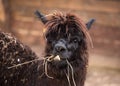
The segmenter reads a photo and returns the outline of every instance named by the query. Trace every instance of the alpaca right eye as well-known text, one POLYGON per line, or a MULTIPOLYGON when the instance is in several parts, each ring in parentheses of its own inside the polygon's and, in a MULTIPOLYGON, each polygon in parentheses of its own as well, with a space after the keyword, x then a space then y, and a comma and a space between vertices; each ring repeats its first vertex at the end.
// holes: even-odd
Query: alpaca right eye
POLYGON ((52 43, 52 40, 49 40, 48 38, 47 43, 51 44, 49 43, 52 43))
POLYGON ((52 43, 52 39, 50 39, 50 38, 46 36, 45 38, 47 43, 52 43))

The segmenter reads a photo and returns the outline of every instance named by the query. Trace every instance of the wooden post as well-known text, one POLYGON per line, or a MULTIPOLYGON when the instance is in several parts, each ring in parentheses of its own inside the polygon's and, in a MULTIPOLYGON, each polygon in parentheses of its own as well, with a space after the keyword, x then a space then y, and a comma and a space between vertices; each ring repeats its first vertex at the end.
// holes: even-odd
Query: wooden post
POLYGON ((11 16, 11 12, 10 7, 9 0, 0 0, 0 25, 3 31, 11 32, 11 23, 12 25, 11 16))

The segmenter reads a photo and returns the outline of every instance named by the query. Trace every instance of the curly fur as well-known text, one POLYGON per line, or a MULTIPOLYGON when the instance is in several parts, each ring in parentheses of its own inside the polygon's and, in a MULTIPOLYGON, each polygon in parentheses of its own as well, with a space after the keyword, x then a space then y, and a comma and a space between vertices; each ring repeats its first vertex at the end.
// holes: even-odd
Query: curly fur
POLYGON ((38 66, 38 64, 36 62, 28 64, 14 68, 8 69, 8 67, 21 63, 32 60, 38 58, 35 54, 30 48, 25 45, 24 45, 18 40, 13 36, 12 36, 9 34, 2 32, 0 32, 0 86, 35 86, 34 84, 36 76, 35 77, 37 70, 36 70, 38 66))

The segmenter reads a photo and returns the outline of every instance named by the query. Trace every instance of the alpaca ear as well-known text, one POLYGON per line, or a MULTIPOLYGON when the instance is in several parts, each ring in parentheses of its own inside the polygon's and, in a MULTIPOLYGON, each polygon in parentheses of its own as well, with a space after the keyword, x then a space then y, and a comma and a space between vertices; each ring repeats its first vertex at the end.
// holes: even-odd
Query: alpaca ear
POLYGON ((45 16, 45 15, 40 12, 37 10, 36 10, 35 14, 42 22, 44 24, 48 21, 45 16))
POLYGON ((87 29, 89 30, 90 29, 92 25, 95 20, 96 19, 90 19, 86 24, 87 29))

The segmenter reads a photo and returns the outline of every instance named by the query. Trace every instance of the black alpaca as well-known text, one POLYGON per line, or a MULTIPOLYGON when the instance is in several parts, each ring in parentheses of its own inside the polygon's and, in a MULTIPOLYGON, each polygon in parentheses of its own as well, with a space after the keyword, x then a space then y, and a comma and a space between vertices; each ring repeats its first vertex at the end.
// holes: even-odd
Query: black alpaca
MULTIPOLYGON (((89 38, 89 35, 87 31, 86 27, 81 20, 76 16, 72 14, 64 14, 59 12, 48 16, 48 17, 43 16, 41 13, 37 12, 36 13, 40 18, 43 22, 45 24, 46 30, 45 34, 46 38, 45 58, 52 56, 50 55, 54 55, 54 57, 59 55, 60 59, 61 60, 57 60, 49 61, 48 60, 47 71, 48 76, 44 72, 44 66, 43 64, 44 60, 37 60, 35 59, 39 59, 35 53, 27 46, 23 44, 18 40, 14 37, 10 35, 3 32, 0 32, 0 86, 70 86, 68 85, 75 86, 84 86, 84 83, 86 75, 88 60, 87 45, 86 38, 89 38), (69 82, 66 76, 68 66, 67 61, 71 64, 72 67, 74 72, 73 71, 74 81, 73 79, 71 71, 70 69, 70 74, 69 78, 70 82, 69 82), (13 66, 19 64, 26 62, 30 62, 29 63, 22 65, 17 66, 13 66)), ((93 21, 93 20, 92 20, 85 25, 87 25, 89 29, 91 25, 93 21)))

